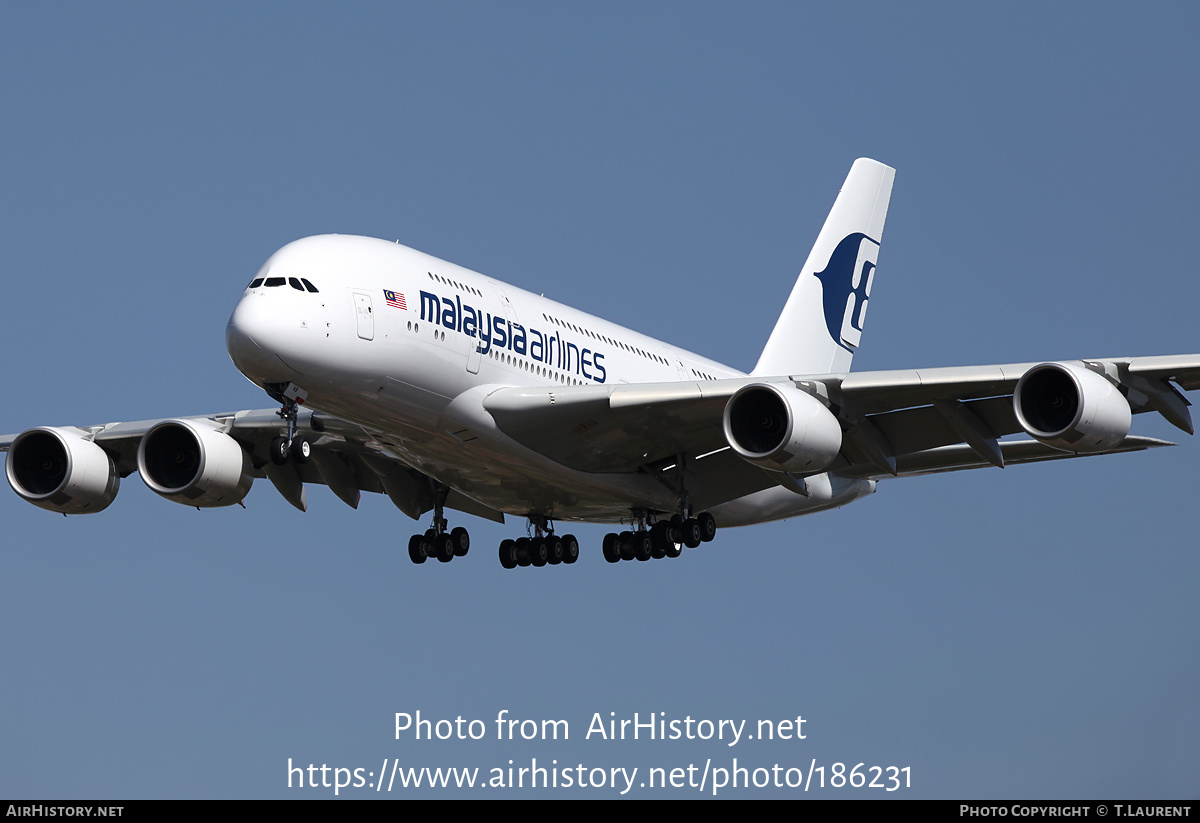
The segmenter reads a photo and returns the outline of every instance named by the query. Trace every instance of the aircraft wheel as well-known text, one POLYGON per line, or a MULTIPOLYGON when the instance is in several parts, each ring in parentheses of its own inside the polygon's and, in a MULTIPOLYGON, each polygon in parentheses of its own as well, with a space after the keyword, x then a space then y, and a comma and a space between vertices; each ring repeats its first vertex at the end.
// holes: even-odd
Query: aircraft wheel
POLYGON ((530 538, 520 538, 515 541, 514 555, 518 565, 524 567, 531 565, 530 538))
POLYGON ((276 465, 283 465, 288 462, 289 452, 286 437, 280 436, 273 439, 269 446, 269 456, 272 462, 276 465))
POLYGON ((634 533, 633 542, 635 556, 638 561, 645 561, 653 558, 653 544, 650 536, 648 532, 644 530, 639 530, 634 533))
POLYGON ((428 553, 426 544, 422 535, 418 534, 410 537, 409 544, 409 554, 411 561, 415 564, 422 564, 427 560, 428 553))
POLYGON ((548 547, 545 539, 541 538, 534 538, 530 540, 529 551, 532 565, 536 567, 541 567, 545 566, 548 560, 548 547))
POLYGON ((503 568, 508 569, 516 568, 517 562, 514 556, 515 542, 509 538, 501 541, 499 548, 499 556, 500 562, 503 568))
POLYGON ((653 557, 657 559, 666 557, 670 546, 669 532, 671 527, 669 523, 665 521, 659 521, 654 524, 650 530, 650 535, 653 547, 653 557))
POLYGON ((710 542, 715 538, 717 527, 714 517, 709 512, 702 512, 696 519, 700 529, 701 538, 702 542, 710 542))
POLYGON ((677 544, 683 543, 683 527, 684 519, 681 515, 677 514, 671 517, 668 533, 669 542, 677 544))
POLYGON ((682 544, 677 542, 669 542, 665 551, 665 556, 669 558, 678 558, 682 553, 682 544))
POLYGON ((579 554, 579 545, 577 540, 574 535, 567 535, 562 538, 563 548, 563 563, 568 564, 573 564, 577 561, 579 554))
POLYGON ((699 524, 695 518, 689 518, 684 521, 682 529, 683 533, 683 543, 689 548, 696 548, 702 543, 702 534, 699 524))
POLYGON ((434 543, 437 559, 441 562, 446 563, 451 561, 455 555, 453 538, 447 534, 437 535, 434 543))
POLYGON ((547 549, 547 562, 551 565, 558 565, 563 562, 564 552, 564 548, 562 539, 552 535, 545 538, 547 549))
POLYGON ((618 537, 618 544, 620 552, 620 558, 623 560, 632 560, 635 556, 635 550, 633 536, 633 532, 627 531, 622 531, 618 537))
POLYGON ((453 542, 454 551, 454 555, 458 557, 464 556, 468 553, 470 545, 470 540, 468 531, 462 527, 458 527, 453 529, 450 535, 453 542))
POLYGON ((616 563, 620 561, 621 557, 618 544, 618 535, 614 533, 606 533, 603 539, 602 546, 602 552, 605 560, 610 563, 616 563))
POLYGON ((290 450, 290 455, 292 459, 301 464, 308 462, 311 456, 312 450, 311 442, 306 438, 302 436, 297 436, 293 440, 290 450))

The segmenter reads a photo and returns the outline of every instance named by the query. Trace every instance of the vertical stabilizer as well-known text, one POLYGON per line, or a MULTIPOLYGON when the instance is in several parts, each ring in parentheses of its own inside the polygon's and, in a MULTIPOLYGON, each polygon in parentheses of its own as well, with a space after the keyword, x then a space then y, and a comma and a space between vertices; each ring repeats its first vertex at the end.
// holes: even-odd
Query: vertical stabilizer
POLYGON ((892 187, 895 170, 876 161, 864 158, 855 161, 814 245, 752 374, 757 375, 781 375, 847 373, 862 331, 892 187))

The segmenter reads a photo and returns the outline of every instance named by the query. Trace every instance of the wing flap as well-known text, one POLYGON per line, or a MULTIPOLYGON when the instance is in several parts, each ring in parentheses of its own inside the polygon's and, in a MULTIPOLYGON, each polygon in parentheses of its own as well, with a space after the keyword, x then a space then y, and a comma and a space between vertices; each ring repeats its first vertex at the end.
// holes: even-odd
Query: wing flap
MULTIPOLYGON (((917 452, 946 445, 960 443, 963 439, 948 422, 945 416, 932 405, 926 405, 873 415, 868 418, 886 436, 896 455, 917 452)), ((972 412, 986 425, 993 437, 1000 437, 1021 431, 1013 409, 1011 399, 1006 397, 992 397, 984 399, 968 401, 962 404, 972 412)))
MULTIPOLYGON (((1149 437, 1129 436, 1119 446, 1102 452, 1080 453, 1062 451, 1033 440, 1006 441, 1000 444, 1005 464, 1011 465, 1091 456, 1101 454, 1115 454, 1176 445, 1171 442, 1149 437)), ((940 447, 919 452, 901 455, 896 459, 898 476, 912 476, 987 467, 991 465, 966 444, 940 447)), ((838 473, 846 476, 873 479, 882 479, 890 477, 865 461, 838 473)))

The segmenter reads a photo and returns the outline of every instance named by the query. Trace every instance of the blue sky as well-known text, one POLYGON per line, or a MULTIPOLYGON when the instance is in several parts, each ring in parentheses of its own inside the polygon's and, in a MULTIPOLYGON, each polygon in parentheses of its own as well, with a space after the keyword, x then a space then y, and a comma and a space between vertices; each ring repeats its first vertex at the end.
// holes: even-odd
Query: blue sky
MULTIPOLYGON (((398 241, 745 369, 753 364, 851 161, 869 155, 898 169, 858 370, 1196 352, 1193 240, 1199 170, 1194 147, 1197 13, 1187 4, 917 4, 362 4, 8 5, 0 35, 0 192, 6 382, 0 431, 271 406, 228 362, 223 326, 244 284, 276 247, 311 233, 359 233, 398 241)), ((604 527, 577 528, 584 554, 576 566, 504 572, 493 546, 524 529, 465 518, 476 546, 465 561, 413 568, 404 549, 415 524, 374 494, 354 512, 321 488, 301 515, 262 481, 239 509, 198 512, 159 499, 133 475, 105 513, 64 519, 2 494, 0 796, 55 797, 327 797, 331 791, 287 789, 287 762, 374 769, 387 757, 418 767, 584 766, 590 768, 714 767, 909 766, 912 786, 904 791, 825 789, 824 797, 1194 797, 1200 730, 1199 559, 1191 527, 1198 444, 1164 423, 1139 416, 1134 432, 1187 441, 1173 450, 881 483, 877 495, 836 512, 724 533, 675 562, 605 564, 598 553, 604 527), (607 741, 584 738, 593 715, 717 720, 805 719, 805 741, 607 741), (568 720, 569 741, 396 741, 395 712, 432 718, 568 720)), ((617 797, 606 788, 422 792, 450 796, 617 797)), ((696 789, 633 788, 633 797, 697 797, 696 789)), ((800 796, 793 789, 726 789, 721 796, 800 796)))

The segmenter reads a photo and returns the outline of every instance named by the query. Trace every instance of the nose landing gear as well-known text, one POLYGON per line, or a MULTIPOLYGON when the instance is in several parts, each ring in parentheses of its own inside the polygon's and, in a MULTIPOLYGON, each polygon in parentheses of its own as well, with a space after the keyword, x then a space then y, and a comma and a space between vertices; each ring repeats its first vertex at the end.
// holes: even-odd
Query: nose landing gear
POLYGON ((311 442, 304 436, 297 433, 298 404, 295 398, 285 396, 281 408, 275 413, 287 423, 287 435, 277 437, 272 440, 269 447, 269 456, 274 465, 283 465, 292 460, 300 464, 306 463, 310 459, 312 450, 311 442))

